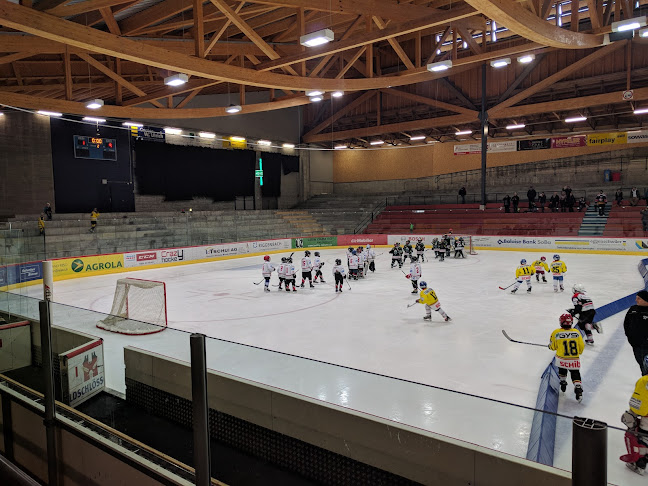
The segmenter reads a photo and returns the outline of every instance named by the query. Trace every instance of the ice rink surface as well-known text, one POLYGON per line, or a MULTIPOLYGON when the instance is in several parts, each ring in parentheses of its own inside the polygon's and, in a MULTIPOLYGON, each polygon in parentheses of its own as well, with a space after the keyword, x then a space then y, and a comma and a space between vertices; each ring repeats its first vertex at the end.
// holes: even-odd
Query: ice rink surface
MULTIPOLYGON (((543 254, 551 262, 552 252, 482 251, 465 259, 423 262, 423 279, 436 291, 442 307, 453 320, 447 323, 435 312, 431 322, 423 321, 424 305, 406 307, 418 297, 411 294, 412 286, 398 268, 389 269, 390 257, 386 248, 377 248, 377 272, 344 286, 344 293, 335 294, 331 270, 336 257, 346 262, 344 249, 321 251, 326 283, 288 293, 277 289, 276 273, 272 278, 272 292, 264 293, 261 278, 262 257, 251 257, 55 282, 54 299, 57 303, 107 313, 111 308, 116 279, 127 277, 166 281, 168 320, 171 329, 149 336, 121 336, 95 328, 97 316, 64 306, 54 308, 54 323, 105 338, 107 386, 124 393, 123 346, 131 345, 189 362, 189 332, 199 332, 215 339, 208 343, 208 367, 330 403, 521 457, 525 457, 533 414, 536 399, 541 375, 554 355, 549 349, 509 342, 500 332, 504 328, 513 339, 545 344, 558 324, 558 316, 571 306, 571 284, 581 282, 597 308, 644 287, 637 268, 640 256, 562 253, 567 269, 564 293, 554 293, 552 285, 533 282, 533 291, 528 295, 524 286, 515 294, 498 289, 514 282, 514 272, 522 257, 531 262, 543 254)), ((626 409, 640 373, 622 329, 624 312, 603 321, 604 334, 594 333, 595 345, 587 347, 581 361, 584 393, 583 403, 575 402, 572 384, 560 399, 559 414, 596 418, 621 429, 620 416, 626 409)), ((614 484, 643 484, 644 480, 624 467, 617 457, 625 452, 622 432, 609 429, 609 481, 614 484)), ((571 420, 559 418, 554 466, 571 470, 571 420)), ((36 298, 43 294, 39 286, 16 291, 36 298)), ((291 252, 271 255, 274 265, 291 252)), ((298 250, 293 257, 297 267, 304 251, 298 250)))

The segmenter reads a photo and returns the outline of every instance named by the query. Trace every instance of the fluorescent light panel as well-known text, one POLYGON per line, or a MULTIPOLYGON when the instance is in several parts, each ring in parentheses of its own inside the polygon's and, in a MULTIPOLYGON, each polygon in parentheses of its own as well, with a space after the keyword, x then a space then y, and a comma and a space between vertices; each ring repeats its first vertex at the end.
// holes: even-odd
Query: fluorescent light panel
POLYGON ((182 134, 182 130, 177 128, 169 127, 165 127, 164 130, 166 134, 177 135, 178 135, 182 134))
POLYGON ((93 117, 85 117, 81 120, 89 122, 102 123, 106 122, 106 119, 93 117))
POLYGON ((313 96, 309 98, 311 102, 318 102, 323 100, 323 97, 321 96, 313 96))
POLYGON ((508 130, 520 129, 525 127, 525 124, 510 124, 512 125, 507 125, 506 128, 508 130))
POLYGON ((331 93, 331 95, 332 97, 337 98, 341 97, 345 94, 344 93, 343 91, 335 91, 331 93))
POLYGON ((36 112, 41 115, 53 117, 61 117, 62 115, 62 113, 54 112, 44 110, 40 110, 36 112))
POLYGON ((291 149, 295 148, 295 145, 291 143, 284 143, 283 142, 282 147, 286 149, 291 149))
POLYGON ((491 66, 495 68, 500 68, 505 66, 511 64, 511 59, 509 58, 503 58, 499 59, 493 60, 490 63, 491 66))
POLYGON ((535 55, 533 54, 526 54, 528 55, 524 55, 517 58, 517 60, 519 63, 526 64, 531 62, 535 59, 535 55))
POLYGON ((143 124, 136 122, 130 121, 126 121, 128 122, 123 122, 122 125, 128 127, 143 127, 143 124))
POLYGON ((95 99, 90 101, 86 104, 86 108, 91 109, 96 109, 100 108, 104 105, 104 101, 101 99, 95 99))
POLYGON ((612 23, 611 26, 613 32, 622 32, 626 31, 635 30, 646 26, 647 22, 646 16, 641 16, 643 17, 638 17, 615 22, 612 23))
POLYGON ((452 66, 452 61, 450 60, 446 60, 428 64, 427 66, 427 70, 431 72, 441 72, 450 69, 452 66))
POLYGON ((644 38, 648 38, 648 28, 644 28, 640 30, 638 34, 640 38, 641 37, 644 38))
POLYGON ((227 109, 226 107, 226 112, 231 114, 238 113, 241 111, 242 111, 242 107, 239 105, 230 105, 227 109))
POLYGON ((271 146, 272 144, 272 142, 268 140, 258 140, 257 143, 258 145, 267 146, 271 146))
POLYGON ((469 135, 473 133, 473 131, 471 130, 464 130, 462 131, 458 131, 454 134, 457 135, 469 135))
POLYGON ((375 140, 370 142, 370 145, 381 145, 385 143, 383 140, 375 140))
POLYGON ((348 147, 345 145, 337 145, 333 148, 337 150, 345 149, 348 147))
POLYGON ((427 137, 423 135, 419 135, 417 136, 410 136, 410 141, 424 140, 427 137))
POLYGON ((311 97, 323 95, 323 91, 319 90, 308 90, 305 92, 307 96, 311 97))
POLYGON ((214 134, 216 133, 208 132, 202 132, 202 131, 198 133, 199 137, 209 139, 214 139, 216 135, 214 134))
POLYGON ((245 142, 246 140, 246 138, 245 137, 237 136, 230 136, 230 140, 232 141, 239 142, 245 142))
POLYGON ((164 84, 170 86, 179 86, 184 84, 187 83, 188 79, 188 75, 181 73, 180 73, 164 78, 164 84))
POLYGON ((300 44, 307 47, 313 47, 321 45, 329 42, 334 40, 334 32, 329 29, 323 29, 301 36, 300 39, 300 44))
POLYGON ((636 115, 643 114, 644 114, 648 113, 648 107, 645 108, 635 109, 633 113, 636 115))
POLYGON ((563 121, 566 123, 573 123, 587 120, 587 117, 581 116, 578 116, 574 117, 567 118, 563 121))

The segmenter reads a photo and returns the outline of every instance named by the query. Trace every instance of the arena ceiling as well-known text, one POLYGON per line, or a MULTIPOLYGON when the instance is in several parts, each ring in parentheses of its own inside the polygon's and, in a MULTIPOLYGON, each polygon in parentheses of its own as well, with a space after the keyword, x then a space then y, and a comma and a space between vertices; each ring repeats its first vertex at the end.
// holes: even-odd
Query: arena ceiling
POLYGON ((226 105, 192 109, 191 102, 196 96, 228 92, 245 114, 307 104, 303 142, 326 145, 367 143, 375 136, 401 143, 418 134, 443 141, 464 127, 478 127, 481 98, 481 65, 488 65, 486 97, 492 136, 510 135, 507 124, 525 124, 527 135, 574 130, 564 124, 564 117, 578 112, 588 117, 582 126, 594 130, 642 126, 642 117, 632 113, 637 106, 648 103, 648 37, 612 34, 612 23, 647 15, 648 0, 273 0, 246 1, 216 0, 0 0, 0 104, 31 109, 47 109, 72 114, 133 119, 181 119, 227 116, 226 105), (319 47, 303 47, 299 36, 325 28, 334 31, 334 40, 319 47), (179 72, 189 76, 188 83, 178 87, 165 86, 164 79, 179 72), (266 90, 268 102, 245 103, 246 92, 266 90), (453 67, 441 73, 429 72, 427 64, 450 60, 453 67), (304 94, 310 90, 324 90, 324 102, 314 103, 304 94), (501 69, 490 68, 490 61, 508 57, 512 62, 501 69), (99 110, 86 109, 87 101, 97 98, 105 101, 99 110), (528 64, 517 63, 517 58, 529 54, 536 57, 528 64), (633 89, 632 100, 624 100, 623 91, 633 89), (342 98, 330 98, 333 91, 345 92, 342 98))

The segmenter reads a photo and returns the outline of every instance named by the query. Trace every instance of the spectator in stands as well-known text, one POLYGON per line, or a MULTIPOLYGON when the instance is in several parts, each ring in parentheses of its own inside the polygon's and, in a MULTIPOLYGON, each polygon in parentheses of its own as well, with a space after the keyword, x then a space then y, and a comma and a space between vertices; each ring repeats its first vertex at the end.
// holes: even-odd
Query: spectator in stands
POLYGON ((615 199, 617 203, 618 206, 622 206, 621 205, 623 198, 623 193, 621 188, 619 188, 615 193, 615 199))
POLYGON ((642 223, 643 230, 644 232, 648 231, 648 206, 643 210, 641 211, 642 223))
POLYGON ((582 210, 587 208, 587 203, 584 196, 581 196, 578 202, 578 210, 579 212, 582 210))
POLYGON ((571 188, 569 185, 565 185, 563 188, 564 193, 565 191, 565 196, 568 197, 572 193, 572 189, 571 188))
POLYGON ((39 234, 41 235, 45 235, 45 215, 46 214, 42 213, 41 214, 38 221, 39 234))
POLYGON ((97 218, 98 218, 100 214, 97 209, 98 208, 94 208, 90 216, 91 221, 91 225, 90 232, 94 233, 97 225, 97 218))
POLYGON ((574 207, 576 204, 576 199, 572 192, 570 193, 566 200, 566 204, 569 212, 574 212, 574 207))
POLYGON ((639 201, 639 192, 637 188, 635 187, 634 186, 631 190, 631 198, 630 205, 633 206, 637 206, 639 201))
POLYGON ((560 211, 562 212, 566 212, 567 208, 567 198, 566 193, 563 189, 559 197, 559 201, 560 211))
POLYGON ((460 189, 458 194, 461 196, 462 200, 462 204, 465 204, 465 197, 467 193, 465 188, 463 185, 460 189))
POLYGON ((596 197, 596 203, 598 208, 599 216, 603 216, 604 214, 605 207, 607 202, 607 198, 602 189, 596 197))
POLYGON ((505 208, 505 213, 509 213, 510 211, 511 198, 508 194, 503 198, 504 210, 505 208))
POLYGON ((527 193, 527 197, 529 202, 529 212, 533 212, 534 210, 535 205, 535 201, 537 193, 533 186, 534 185, 531 185, 527 193))
POLYGON ((550 198, 550 202, 549 206, 552 212, 557 212, 559 207, 560 200, 559 196, 557 192, 554 192, 554 195, 550 198))
POLYGON ((513 212, 516 213, 518 212, 518 207, 520 199, 516 192, 514 192, 514 196, 511 199, 511 201, 513 205, 513 212))
POLYGON ((546 201, 547 201, 547 198, 544 192, 545 191, 541 191, 538 197, 538 202, 542 212, 544 213, 546 201))
POLYGON ((44 215, 47 217, 47 220, 52 220, 52 210, 51 206, 49 202, 47 202, 46 205, 43 210, 44 215))
POLYGON ((644 358, 648 353, 648 291, 642 290, 636 294, 635 300, 636 304, 630 307, 625 317, 624 324, 624 329, 629 343, 633 349, 634 356, 640 367, 643 376, 648 373, 644 366, 644 358))

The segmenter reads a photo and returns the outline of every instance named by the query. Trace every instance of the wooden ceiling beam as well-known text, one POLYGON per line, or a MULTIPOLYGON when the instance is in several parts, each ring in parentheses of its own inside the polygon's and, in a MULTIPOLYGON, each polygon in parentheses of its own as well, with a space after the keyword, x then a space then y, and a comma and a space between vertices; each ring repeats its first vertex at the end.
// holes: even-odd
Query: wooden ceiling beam
POLYGON ((191 0, 164 0, 164 1, 126 18, 120 22, 120 26, 121 30, 124 35, 132 35, 137 33, 141 29, 163 21, 191 8, 191 0))
POLYGON ((343 78, 346 73, 356 62, 365 51, 367 46, 363 46, 358 50, 342 69, 338 73, 334 79, 339 79, 343 78))
POLYGON ((204 39, 205 33, 203 21, 203 0, 193 0, 193 23, 194 27, 192 31, 195 47, 195 57, 205 58, 205 44, 204 39))
POLYGON ((37 52, 18 52, 0 57, 0 65, 14 62, 23 59, 34 56, 40 54, 37 52))
MULTIPOLYGON (((294 21, 297 19, 292 19, 291 17, 287 17, 284 22, 292 21, 292 23, 286 28, 280 31, 277 31, 282 32, 273 39, 274 42, 283 42, 293 36, 298 36, 299 27, 298 22, 294 21)), ((312 20, 317 17, 321 13, 318 11, 311 11, 304 14, 304 22, 308 22, 312 20)))
POLYGON ((99 11, 109 30, 112 34, 117 35, 121 35, 121 29, 116 21, 111 8, 107 7, 99 8, 99 11))
POLYGON ((109 8, 124 3, 124 0, 87 0, 85 1, 76 3, 69 5, 60 5, 46 11, 48 14, 60 17, 69 17, 101 9, 102 8, 109 8))
POLYGON ((373 97, 376 93, 369 91, 364 93, 338 111, 309 131, 303 136, 305 137, 320 133, 324 129, 345 115, 373 97))
MULTIPOLYGON (((348 28, 342 36, 340 40, 344 40, 348 38, 353 34, 356 29, 364 23, 365 19, 363 16, 358 16, 348 28)), ((333 56, 331 55, 327 55, 321 59, 312 71, 310 72, 309 77, 315 77, 324 67, 330 61, 333 56)))
MULTIPOLYGON (((210 39, 208 45, 205 49, 205 56, 208 55, 218 41, 221 37, 227 28, 231 23, 231 19, 226 19, 225 23, 222 26, 219 30, 215 32, 213 36, 210 39)), ((238 15, 245 4, 245 1, 241 1, 234 11, 238 15)))
MULTIPOLYGON (((398 56, 408 69, 414 69, 415 67, 401 46, 396 39, 392 37, 387 39, 388 42, 394 50, 398 56)), ((379 17, 373 15, 372 18, 377 27, 381 30, 384 30, 388 25, 379 17)))
POLYGON ((65 92, 67 100, 73 100, 73 83, 72 78, 70 58, 70 54, 67 48, 64 54, 64 60, 65 82, 65 92))
POLYGON ((477 116, 477 111, 437 100, 425 97, 415 94, 391 88, 385 88, 380 90, 383 93, 407 99, 417 103, 431 106, 456 113, 474 116, 477 116))

